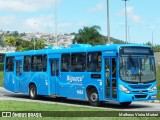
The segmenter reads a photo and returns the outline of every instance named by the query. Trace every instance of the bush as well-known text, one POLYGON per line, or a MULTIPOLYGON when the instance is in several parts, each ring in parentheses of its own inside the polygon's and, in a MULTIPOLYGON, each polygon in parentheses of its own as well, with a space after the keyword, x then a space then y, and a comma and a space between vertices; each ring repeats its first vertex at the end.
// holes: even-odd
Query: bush
POLYGON ((4 63, 0 63, 0 71, 3 71, 4 69, 4 63))
POLYGON ((3 72, 0 72, 0 87, 3 87, 3 72))
POLYGON ((160 72, 160 64, 158 64, 158 72, 160 72))
POLYGON ((160 92, 159 94, 160 91, 160 65, 158 66, 159 68, 159 69, 158 69, 156 78, 157 80, 158 93, 158 100, 160 100, 160 92))

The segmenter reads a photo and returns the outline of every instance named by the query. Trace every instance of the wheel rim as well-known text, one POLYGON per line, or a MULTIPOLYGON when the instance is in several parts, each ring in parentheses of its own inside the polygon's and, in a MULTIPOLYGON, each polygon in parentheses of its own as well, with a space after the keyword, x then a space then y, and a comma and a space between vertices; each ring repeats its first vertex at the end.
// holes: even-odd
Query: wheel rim
POLYGON ((31 89, 30 93, 31 97, 34 97, 36 92, 35 88, 31 88, 31 89))
POLYGON ((94 103, 95 102, 98 100, 98 95, 96 93, 92 93, 91 95, 91 99, 94 103))

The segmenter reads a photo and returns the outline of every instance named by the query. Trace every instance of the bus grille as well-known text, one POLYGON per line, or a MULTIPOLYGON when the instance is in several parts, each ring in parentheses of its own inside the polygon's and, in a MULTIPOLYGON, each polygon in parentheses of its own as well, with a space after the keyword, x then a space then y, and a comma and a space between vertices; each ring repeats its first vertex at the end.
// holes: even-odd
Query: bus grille
POLYGON ((149 91, 147 90, 143 90, 139 91, 140 90, 136 91, 131 91, 134 93, 147 93, 149 91))
POLYGON ((134 89, 148 89, 151 85, 152 84, 149 84, 145 85, 130 85, 128 86, 134 89))
POLYGON ((146 98, 148 96, 146 95, 135 95, 135 98, 146 98))

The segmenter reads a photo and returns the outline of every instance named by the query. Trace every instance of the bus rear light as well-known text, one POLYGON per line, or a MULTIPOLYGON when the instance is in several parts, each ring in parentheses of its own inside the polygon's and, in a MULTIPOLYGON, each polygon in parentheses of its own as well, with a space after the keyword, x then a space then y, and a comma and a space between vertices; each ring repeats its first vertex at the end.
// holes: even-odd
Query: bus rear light
POLYGON ((124 87, 123 85, 119 85, 120 89, 124 92, 129 94, 131 92, 127 89, 129 88, 124 87))

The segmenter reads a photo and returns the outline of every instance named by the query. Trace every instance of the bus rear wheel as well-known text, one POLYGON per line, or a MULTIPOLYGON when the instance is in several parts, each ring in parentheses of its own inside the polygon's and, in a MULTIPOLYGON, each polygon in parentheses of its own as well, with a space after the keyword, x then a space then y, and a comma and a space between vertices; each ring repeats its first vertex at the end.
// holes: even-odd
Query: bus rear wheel
POLYGON ((95 88, 91 88, 88 92, 88 96, 89 104, 92 106, 100 106, 100 102, 98 97, 98 93, 96 89, 95 88))
POLYGON ((120 103, 122 107, 123 105, 124 107, 128 106, 133 102, 122 102, 120 103))
POLYGON ((36 86, 32 84, 31 86, 30 84, 29 91, 29 95, 31 99, 36 99, 37 97, 37 90, 36 86))

